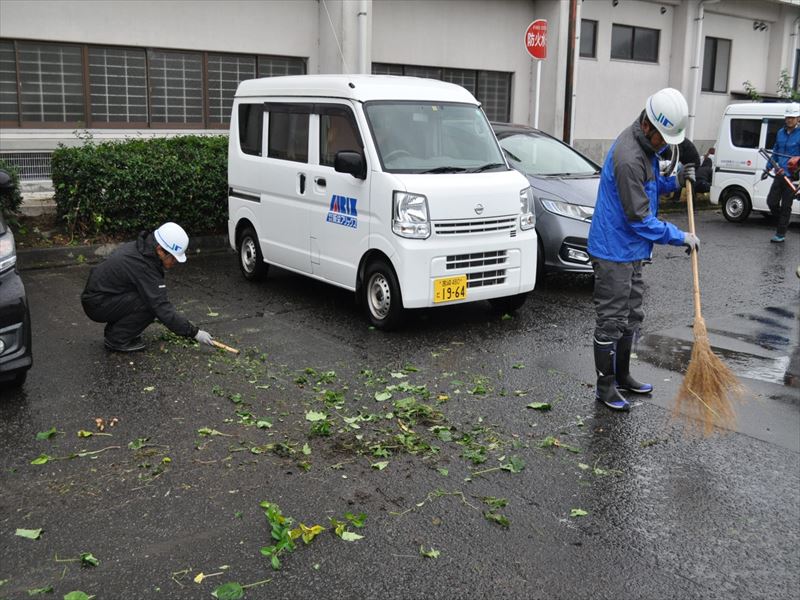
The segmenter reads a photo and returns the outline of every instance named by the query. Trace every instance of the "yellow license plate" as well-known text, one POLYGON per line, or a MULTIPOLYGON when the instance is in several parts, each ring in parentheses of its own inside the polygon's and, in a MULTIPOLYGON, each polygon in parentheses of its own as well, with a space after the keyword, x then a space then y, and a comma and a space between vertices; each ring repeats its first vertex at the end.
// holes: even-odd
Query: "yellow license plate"
POLYGON ((435 279, 434 282, 434 303, 438 303, 462 300, 467 297, 467 275, 461 275, 459 276, 435 279))

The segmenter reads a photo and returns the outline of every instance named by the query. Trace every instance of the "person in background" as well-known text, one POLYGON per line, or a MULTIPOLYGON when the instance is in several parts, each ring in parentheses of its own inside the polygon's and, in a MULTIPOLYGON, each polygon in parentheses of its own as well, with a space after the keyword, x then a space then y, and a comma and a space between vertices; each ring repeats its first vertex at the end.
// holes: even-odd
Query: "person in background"
POLYGON ((767 196, 767 204, 772 215, 778 218, 776 232, 770 241, 774 243, 783 243, 791 216, 792 204, 795 197, 794 192, 784 179, 784 174, 791 175, 788 163, 792 157, 800 155, 800 130, 797 126, 800 115, 800 103, 789 103, 785 111, 785 126, 778 130, 772 152, 772 157, 779 167, 775 172, 773 181, 767 196))
MULTIPOLYGON (((650 255, 654 243, 687 246, 688 253, 699 250, 699 239, 656 217, 660 196, 677 190, 695 177, 693 164, 684 164, 676 176, 663 177, 659 170, 659 156, 670 144, 690 146, 684 132, 688 119, 688 104, 679 90, 665 88, 649 97, 641 114, 618 136, 607 155, 602 169, 595 210, 591 223, 588 244, 595 277, 593 299, 596 311, 596 324, 593 337, 594 357, 597 376, 595 399, 613 410, 626 411, 630 409, 629 401, 619 393, 618 389, 646 395, 654 390, 652 384, 639 382, 630 375, 630 360, 634 339, 638 335, 644 316, 642 309, 643 293, 642 264, 650 255)), ((699 158, 693 144, 682 155, 693 155, 692 163, 699 158)))
POLYGON ((713 169, 713 160, 715 152, 715 148, 711 146, 705 154, 700 165, 696 170, 696 180, 694 190, 697 193, 705 193, 709 192, 712 181, 713 169))
POLYGON ((170 269, 177 263, 184 263, 189 240, 188 235, 177 223, 166 222, 153 232, 142 231, 136 240, 124 244, 118 248, 103 262, 92 268, 81 300, 84 311, 89 318, 97 322, 106 323, 104 342, 109 351, 130 352, 143 350, 146 346, 140 335, 156 318, 175 334, 194 339, 201 343, 212 345, 213 338, 208 332, 201 330, 178 312, 167 298, 165 278, 165 271, 170 269))

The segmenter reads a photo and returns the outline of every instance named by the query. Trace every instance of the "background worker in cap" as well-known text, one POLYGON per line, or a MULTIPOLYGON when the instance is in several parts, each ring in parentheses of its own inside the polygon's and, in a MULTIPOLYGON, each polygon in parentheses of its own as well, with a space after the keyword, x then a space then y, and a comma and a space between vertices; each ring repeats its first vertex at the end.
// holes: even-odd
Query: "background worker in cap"
POLYGON ((642 263, 650 257, 654 243, 688 246, 687 253, 700 248, 697 237, 657 218, 659 196, 678 190, 688 180, 694 181, 694 165, 699 159, 696 149, 685 137, 684 130, 688 120, 688 106, 680 91, 667 87, 649 97, 640 116, 618 136, 607 155, 602 169, 595 210, 591 222, 588 245, 595 276, 593 298, 596 311, 596 324, 593 343, 597 376, 596 399, 612 409, 626 411, 630 408, 629 402, 619 393, 618 388, 634 393, 647 394, 654 390, 651 384, 638 382, 630 374, 630 359, 633 342, 639 331, 644 315, 642 309, 643 294, 642 263), (659 168, 659 155, 670 144, 682 144, 682 153, 691 155, 677 176, 662 177, 659 168))
POLYGON ((210 346, 214 338, 207 332, 200 330, 177 311, 167 298, 164 273, 178 262, 185 263, 189 239, 185 231, 177 224, 168 221, 153 232, 141 231, 137 240, 123 244, 104 261, 92 269, 84 291, 81 296, 82 305, 87 316, 95 322, 105 323, 105 346, 111 350, 121 352, 131 352, 144 349, 145 345, 140 335, 148 325, 157 319, 177 335, 192 338, 210 346))
POLYGON ((773 158, 781 168, 776 170, 774 179, 767 196, 767 203, 772 215, 779 217, 775 235, 769 240, 774 243, 783 243, 791 216, 792 205, 794 198, 794 192, 783 178, 784 174, 792 178, 794 174, 789 164, 790 159, 800 154, 800 130, 797 126, 800 115, 800 103, 789 103, 785 110, 785 126, 778 131, 773 149, 773 158))

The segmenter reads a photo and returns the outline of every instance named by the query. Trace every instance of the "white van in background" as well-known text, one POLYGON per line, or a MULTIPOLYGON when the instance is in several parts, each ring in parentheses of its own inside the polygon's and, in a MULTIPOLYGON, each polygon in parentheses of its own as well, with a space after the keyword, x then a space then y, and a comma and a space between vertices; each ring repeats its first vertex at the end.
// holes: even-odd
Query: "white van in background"
MULTIPOLYGON (((710 203, 721 205, 723 215, 729 222, 743 222, 753 210, 769 215, 766 198, 773 180, 769 177, 762 180, 766 160, 758 153, 758 148, 773 149, 778 129, 784 126, 784 113, 789 103, 739 103, 728 106, 724 112, 715 149, 714 170, 710 192, 710 203)), ((791 214, 800 214, 800 203, 794 202, 791 214)))
POLYGON ((356 292, 372 325, 386 330, 398 324, 404 309, 486 300, 503 312, 519 309, 536 280, 537 250, 533 194, 525 177, 509 167, 478 101, 462 87, 436 80, 405 77, 357 75, 306 75, 248 80, 239 84, 233 104, 228 157, 230 243, 238 253, 241 271, 248 280, 262 278, 270 263, 356 292))

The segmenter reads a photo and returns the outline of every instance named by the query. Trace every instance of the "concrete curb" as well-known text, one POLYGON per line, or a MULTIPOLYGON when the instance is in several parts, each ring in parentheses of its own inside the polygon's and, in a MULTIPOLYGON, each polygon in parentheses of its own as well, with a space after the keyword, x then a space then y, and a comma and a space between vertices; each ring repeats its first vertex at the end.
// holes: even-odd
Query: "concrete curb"
MULTIPOLYGON (((89 263, 93 264, 101 261, 114 251, 122 243, 107 244, 64 246, 45 248, 17 248, 17 265, 19 270, 27 270, 60 267, 89 263)), ((210 235, 193 237, 190 244, 189 257, 199 254, 223 252, 230 249, 227 235, 210 235)))

